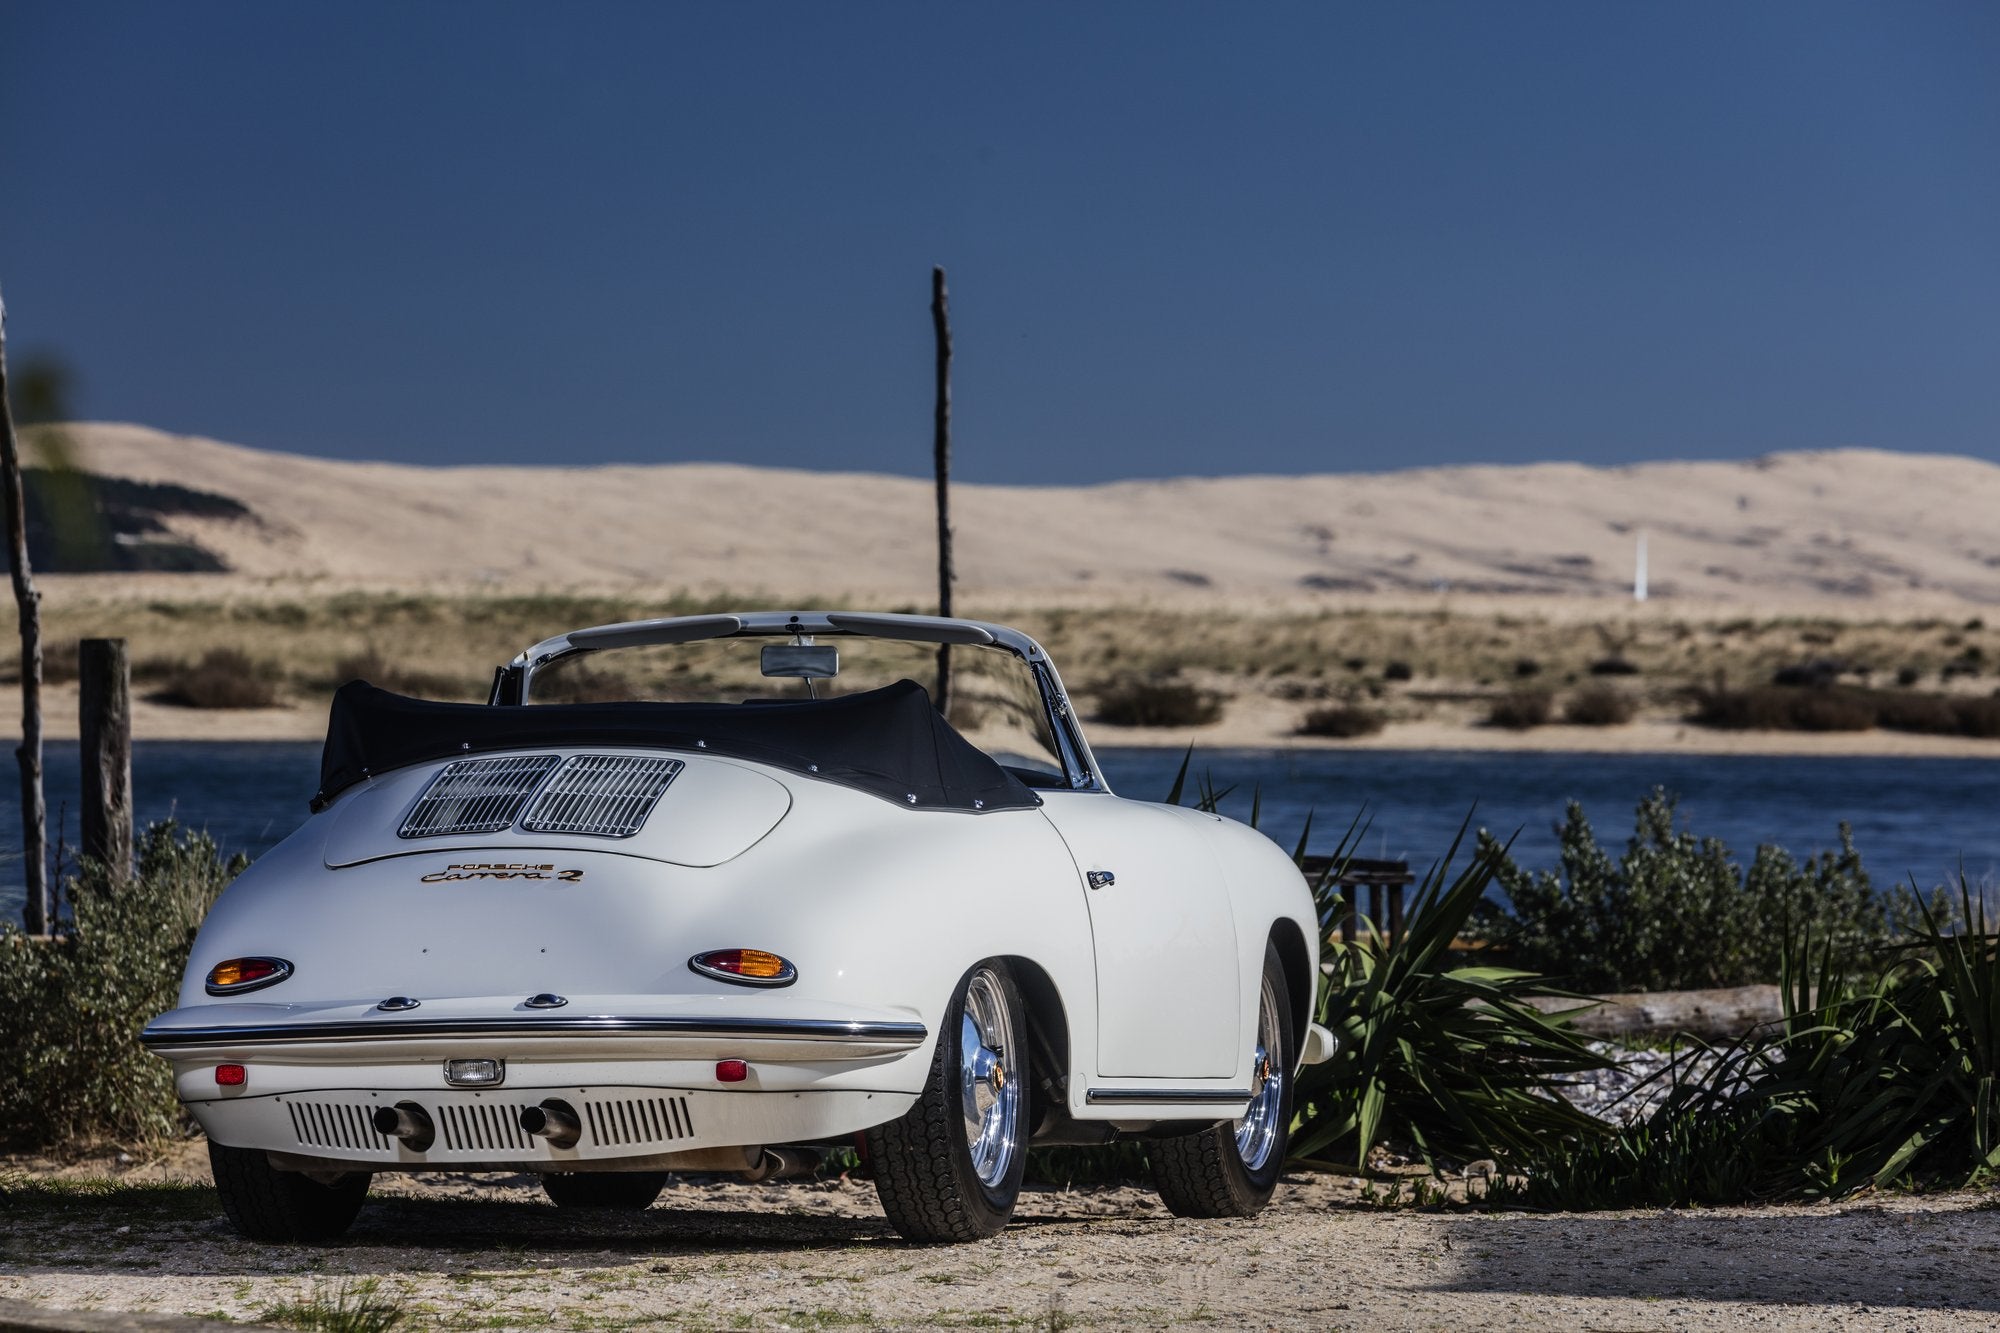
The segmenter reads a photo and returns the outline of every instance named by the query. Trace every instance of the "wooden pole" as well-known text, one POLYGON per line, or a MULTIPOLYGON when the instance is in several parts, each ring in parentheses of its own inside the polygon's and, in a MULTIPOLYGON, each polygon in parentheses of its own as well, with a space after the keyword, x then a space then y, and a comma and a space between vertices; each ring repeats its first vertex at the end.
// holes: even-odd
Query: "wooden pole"
POLYGON ((41 699, 42 663, 38 592, 34 586, 27 548, 23 483, 17 441, 7 393, 5 362, 5 305, 0 299, 0 502, 4 504, 13 591, 17 604, 21 642, 22 738, 16 752, 20 771, 23 823, 23 865, 26 893, 23 922, 29 934, 48 934, 52 925, 53 905, 49 891, 44 788, 41 699))
POLYGON ((83 854, 108 866, 113 883, 121 881, 130 874, 133 851, 130 682, 127 642, 123 639, 84 639, 80 645, 80 726, 82 781, 81 837, 83 854))
MULTIPOLYGON (((953 614, 952 588, 955 578, 949 508, 950 433, 950 365, 952 354, 945 269, 933 266, 931 309, 936 349, 935 368, 934 447, 938 541, 939 615, 949 617, 953 614)), ((941 714, 949 719, 952 700, 952 678, 950 644, 940 644, 938 651, 936 706, 941 714)))

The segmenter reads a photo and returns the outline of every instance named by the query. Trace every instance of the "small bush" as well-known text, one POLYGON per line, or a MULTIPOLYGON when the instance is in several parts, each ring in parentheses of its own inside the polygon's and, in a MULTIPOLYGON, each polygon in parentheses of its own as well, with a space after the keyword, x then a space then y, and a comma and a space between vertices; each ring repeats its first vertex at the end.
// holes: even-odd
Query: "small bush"
POLYGON ((1931 734, 1956 734, 1960 729, 1959 716, 1950 699, 1935 694, 1888 694, 1873 701, 1876 725, 1892 730, 1931 734))
POLYGON ((1898 669, 1895 677, 1897 685, 1906 688, 1916 685, 1921 679, 1923 673, 1917 666, 1905 665, 1898 669))
POLYGON ((1563 719, 1572 725, 1591 726, 1613 726, 1628 724, 1635 714, 1636 704, 1629 694, 1606 685, 1593 685, 1576 691, 1564 702, 1563 719))
POLYGON ((1096 720, 1115 726, 1142 727, 1172 727, 1209 725, 1220 719, 1222 712, 1222 700, 1220 695, 1180 680, 1150 680, 1130 678, 1100 685, 1093 692, 1097 705, 1096 720))
POLYGON ((272 707, 278 700, 271 679, 273 671, 237 649, 226 648, 209 649, 193 666, 184 665, 165 678, 161 689, 151 696, 157 702, 198 709, 244 709, 272 707))
POLYGON ((1408 662, 1400 661, 1391 661, 1384 666, 1382 677, 1385 681, 1396 682, 1408 682, 1414 678, 1414 672, 1412 667, 1408 662))
POLYGON ((372 645, 363 652, 340 658, 336 663, 328 683, 335 687, 357 679, 397 693, 415 697, 449 699, 464 699, 470 694, 463 679, 443 673, 429 672, 392 664, 372 645))
POLYGON ((101 865, 90 863, 65 886, 71 914, 64 930, 52 938, 29 937, 11 925, 0 933, 0 1033, 0 1143, 35 1149, 80 1139, 144 1140, 175 1134, 183 1125, 168 1063, 143 1051, 135 1037, 145 1022, 176 1005, 181 974, 198 925, 220 892, 248 863, 241 855, 225 861, 206 833, 184 831, 171 821, 151 825, 140 838, 136 874, 116 883, 101 865))
POLYGON ((1542 665, 1538 660, 1530 658, 1524 658, 1516 661, 1513 668, 1513 673, 1516 678, 1523 679, 1529 678, 1539 675, 1543 669, 1542 665))
POLYGON ((1638 666, 1622 656, 1615 655, 1593 661, 1588 667, 1590 674, 1598 676, 1627 676, 1639 674, 1640 670, 1638 666))
POLYGON ((1824 688, 1835 683, 1839 677, 1850 669, 1847 663, 1830 659, 1816 659, 1811 661, 1782 666, 1774 672, 1770 683, 1775 686, 1824 688))
POLYGON ((1493 700, 1489 708, 1486 725, 1517 730, 1530 729, 1548 724, 1552 713, 1552 698, 1549 692, 1542 690, 1517 690, 1493 700))
POLYGON ((1295 730, 1296 734, 1345 739, 1358 738, 1379 733, 1387 722, 1382 712, 1354 703, 1342 703, 1315 709, 1307 713, 1295 730))
POLYGON ((1701 692, 1689 721, 1699 725, 1728 730, 1782 730, 1823 732, 1867 730, 1876 724, 1877 709, 1866 691, 1847 689, 1802 689, 1770 686, 1738 690, 1718 689, 1701 692))

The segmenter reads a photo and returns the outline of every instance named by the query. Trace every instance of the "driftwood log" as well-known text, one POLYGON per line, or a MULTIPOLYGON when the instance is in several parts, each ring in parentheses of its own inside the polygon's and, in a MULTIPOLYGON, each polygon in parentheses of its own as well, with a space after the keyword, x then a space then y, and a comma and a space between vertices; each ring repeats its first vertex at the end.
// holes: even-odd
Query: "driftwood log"
POLYGON ((1661 1037, 1679 1033, 1712 1041, 1731 1041, 1764 1024, 1775 1023, 1782 1015, 1780 989, 1773 984, 1724 989, 1600 995, 1582 1001, 1535 997, 1528 1002, 1544 1013, 1577 1008, 1580 1003, 1597 1002, 1572 1016, 1572 1027, 1588 1036, 1612 1040, 1640 1036, 1661 1037))

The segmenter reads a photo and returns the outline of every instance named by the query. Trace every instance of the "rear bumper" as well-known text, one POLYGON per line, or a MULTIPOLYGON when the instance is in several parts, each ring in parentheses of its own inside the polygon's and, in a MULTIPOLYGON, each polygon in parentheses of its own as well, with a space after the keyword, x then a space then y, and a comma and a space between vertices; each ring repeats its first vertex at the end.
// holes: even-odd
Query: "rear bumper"
POLYGON ((205 1022, 189 1017, 203 1011, 178 1010, 150 1023, 139 1038, 148 1050, 171 1060, 275 1060, 284 1062, 341 1063, 351 1059, 445 1058, 464 1054, 471 1047, 521 1059, 675 1059, 730 1058, 821 1061, 858 1060, 902 1054, 923 1045, 929 1033, 915 1020, 798 1018, 689 1015, 580 1015, 573 1017, 322 1018, 299 1020, 205 1022))
POLYGON ((296 1169, 573 1171, 577 1170, 736 1169, 753 1164, 753 1158, 718 1150, 811 1141, 850 1134, 900 1116, 914 1100, 911 1094, 846 1090, 786 1093, 629 1085, 516 1087, 481 1090, 330 1088, 307 1092, 229 1096, 189 1102, 189 1108, 213 1142, 274 1153, 278 1164, 296 1169), (559 1149, 519 1128, 520 1112, 547 1099, 560 1099, 576 1111, 583 1130, 575 1146, 559 1149), (435 1126, 435 1139, 421 1152, 374 1130, 370 1119, 377 1108, 405 1103, 420 1106, 435 1126))

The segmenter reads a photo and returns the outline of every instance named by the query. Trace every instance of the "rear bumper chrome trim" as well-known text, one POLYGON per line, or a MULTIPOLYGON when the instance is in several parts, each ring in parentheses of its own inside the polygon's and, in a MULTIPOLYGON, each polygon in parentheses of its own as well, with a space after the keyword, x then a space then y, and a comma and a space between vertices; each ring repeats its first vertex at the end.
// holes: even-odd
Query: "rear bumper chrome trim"
POLYGON ((1223 1090, 1177 1088, 1156 1088, 1152 1089, 1091 1089, 1086 1092, 1086 1103, 1097 1105, 1140 1104, 1246 1104, 1253 1094, 1248 1090, 1227 1089, 1223 1090))
POLYGON ((421 1019, 393 1021, 339 1021, 196 1027, 146 1027, 139 1039, 149 1049, 179 1049, 214 1046, 271 1045, 392 1041, 442 1037, 469 1039, 563 1037, 599 1034, 720 1039, 738 1038, 831 1043, 863 1043, 912 1048, 926 1041, 928 1029, 919 1022, 819 1020, 810 1019, 578 1016, 532 1019, 421 1019))

